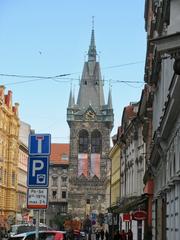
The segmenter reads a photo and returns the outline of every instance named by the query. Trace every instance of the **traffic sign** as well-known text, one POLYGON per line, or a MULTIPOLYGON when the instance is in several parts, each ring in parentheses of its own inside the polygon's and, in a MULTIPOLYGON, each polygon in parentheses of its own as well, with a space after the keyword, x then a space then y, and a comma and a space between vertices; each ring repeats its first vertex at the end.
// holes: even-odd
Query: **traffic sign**
POLYGON ((46 188, 41 189, 35 188, 30 188, 28 189, 27 200, 27 208, 32 209, 46 209, 48 204, 48 189, 46 188))
POLYGON ((27 182, 28 187, 48 187, 49 177, 49 160, 48 156, 29 156, 28 165, 28 177, 27 182))
POLYGON ((29 137, 29 155, 50 155, 50 149, 51 139, 51 135, 49 134, 30 134, 29 137))

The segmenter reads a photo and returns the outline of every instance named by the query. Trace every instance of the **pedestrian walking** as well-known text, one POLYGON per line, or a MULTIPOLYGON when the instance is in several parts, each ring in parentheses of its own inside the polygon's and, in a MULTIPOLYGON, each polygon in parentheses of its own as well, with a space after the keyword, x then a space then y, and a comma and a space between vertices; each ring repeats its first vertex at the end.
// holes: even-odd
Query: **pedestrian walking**
POLYGON ((124 229, 120 232, 120 240, 126 240, 127 238, 126 237, 126 233, 124 229))
POLYGON ((106 229, 105 236, 106 240, 109 240, 109 234, 107 230, 106 229))
POLYGON ((128 238, 126 239, 130 240, 133 240, 133 234, 131 229, 130 228, 127 234, 128 238))
POLYGON ((100 236, 100 234, 98 230, 96 233, 96 240, 99 240, 100 236))
POLYGON ((101 240, 104 240, 104 231, 105 230, 101 229, 100 236, 101 236, 101 240))
POLYGON ((114 235, 114 236, 113 240, 119 240, 120 239, 119 236, 119 232, 117 230, 114 235))

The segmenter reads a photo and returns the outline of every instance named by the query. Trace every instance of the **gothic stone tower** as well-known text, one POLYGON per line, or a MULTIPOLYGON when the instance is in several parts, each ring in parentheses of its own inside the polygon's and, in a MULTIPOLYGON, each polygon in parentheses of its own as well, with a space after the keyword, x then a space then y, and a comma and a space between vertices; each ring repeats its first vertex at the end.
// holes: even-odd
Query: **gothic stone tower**
POLYGON ((68 211, 74 216, 82 217, 93 212, 98 214, 104 212, 105 194, 105 181, 107 170, 108 154, 110 147, 110 135, 113 125, 114 117, 113 113, 111 91, 109 91, 108 101, 106 105, 104 100, 103 83, 100 70, 100 65, 96 58, 97 55, 96 50, 94 33, 94 29, 92 29, 91 39, 88 54, 88 59, 84 64, 78 96, 76 105, 71 89, 67 111, 67 119, 70 129, 70 152, 69 175, 69 180, 70 182, 68 196, 68 211))

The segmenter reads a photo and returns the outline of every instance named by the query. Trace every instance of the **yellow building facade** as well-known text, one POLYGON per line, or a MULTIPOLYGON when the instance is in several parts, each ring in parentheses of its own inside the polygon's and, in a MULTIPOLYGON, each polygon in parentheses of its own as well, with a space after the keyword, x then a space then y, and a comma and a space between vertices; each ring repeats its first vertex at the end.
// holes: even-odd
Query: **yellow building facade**
POLYGON ((120 179, 120 147, 117 142, 112 148, 110 152, 109 156, 111 160, 111 180, 110 189, 111 187, 110 194, 110 203, 111 207, 115 206, 119 200, 120 198, 120 186, 121 188, 120 179))
POLYGON ((5 95, 5 90, 4 86, 0 86, 0 225, 7 223, 12 224, 15 220, 17 208, 17 181, 18 165, 19 143, 18 139, 19 133, 18 105, 16 102, 14 107, 12 104, 12 92, 9 90, 7 95, 5 95))

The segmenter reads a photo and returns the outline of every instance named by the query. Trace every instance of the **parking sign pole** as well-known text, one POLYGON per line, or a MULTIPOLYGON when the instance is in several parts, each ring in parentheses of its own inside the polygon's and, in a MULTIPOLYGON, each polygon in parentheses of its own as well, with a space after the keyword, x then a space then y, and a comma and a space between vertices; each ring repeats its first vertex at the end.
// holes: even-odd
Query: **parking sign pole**
POLYGON ((47 209, 48 195, 49 173, 49 159, 51 147, 51 135, 49 134, 30 134, 29 137, 29 154, 28 165, 27 184, 28 188, 27 201, 27 207, 30 209, 36 209, 36 223, 35 240, 39 240, 39 231, 40 213, 39 209, 47 209))
POLYGON ((36 234, 35 239, 38 240, 39 240, 39 210, 37 210, 36 213, 36 231, 35 236, 36 234))

